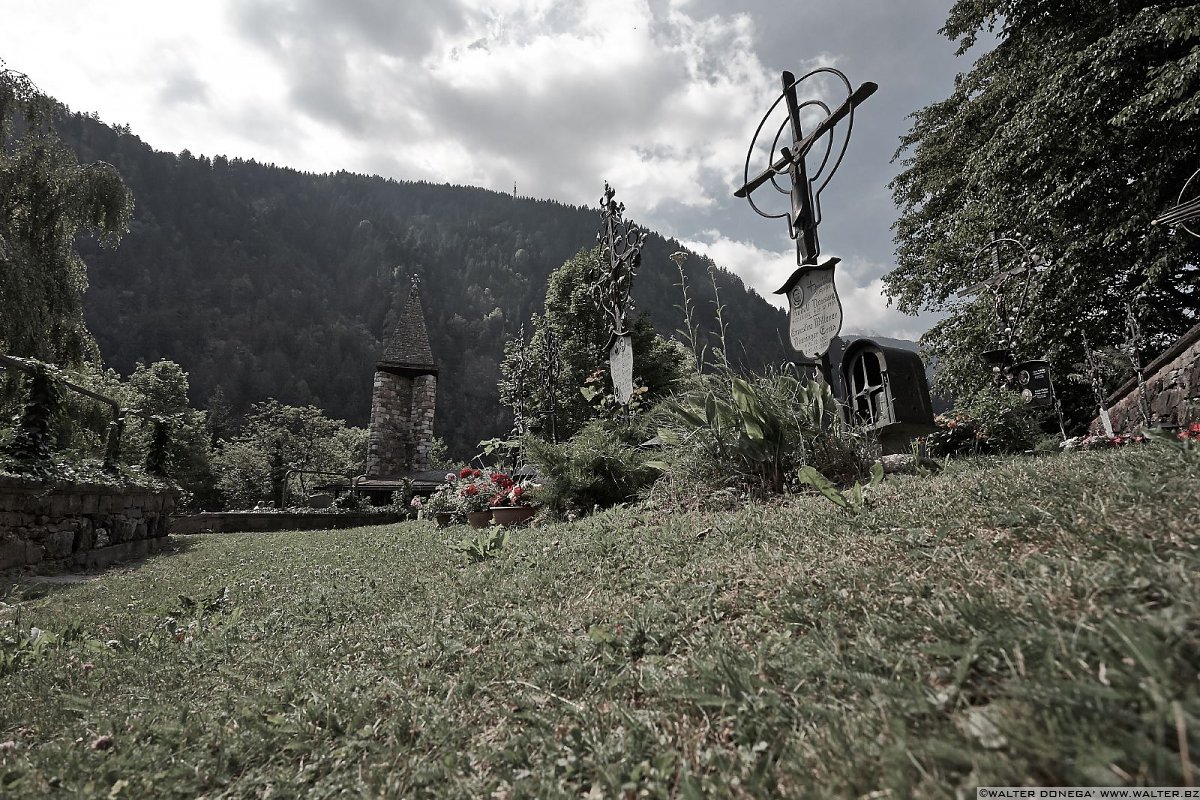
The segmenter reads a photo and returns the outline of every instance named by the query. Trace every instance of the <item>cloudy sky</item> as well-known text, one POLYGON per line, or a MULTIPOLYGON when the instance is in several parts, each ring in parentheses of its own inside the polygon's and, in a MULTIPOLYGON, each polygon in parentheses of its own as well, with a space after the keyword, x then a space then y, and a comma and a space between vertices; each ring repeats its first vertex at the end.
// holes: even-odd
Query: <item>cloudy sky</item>
POLYGON ((846 316, 844 330, 916 338, 934 319, 906 317, 888 308, 879 281, 892 264, 894 209, 886 185, 897 169, 890 162, 909 113, 950 93, 954 74, 969 68, 969 59, 954 57, 954 45, 936 34, 952 0, 743 0, 424 0, 212 0, 197 4, 144 0, 1 0, 0 59, 74 110, 97 112, 106 123, 127 124, 155 149, 243 157, 319 172, 343 169, 397 178, 473 185, 574 204, 597 205, 605 179, 614 185, 631 218, 711 256, 770 299, 796 264, 784 221, 761 219, 731 193, 741 182, 746 152, 758 121, 778 93, 780 72, 835 66, 854 83, 877 82, 880 90, 859 109, 846 160, 822 196, 821 249, 844 259, 837 276, 846 316))

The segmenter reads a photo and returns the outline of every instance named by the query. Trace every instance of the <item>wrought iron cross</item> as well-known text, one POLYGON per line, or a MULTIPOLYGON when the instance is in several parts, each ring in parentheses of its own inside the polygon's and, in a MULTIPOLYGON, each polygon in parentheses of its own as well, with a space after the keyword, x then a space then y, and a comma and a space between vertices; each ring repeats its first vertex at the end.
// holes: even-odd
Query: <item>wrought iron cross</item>
POLYGON ((626 319, 633 306, 630 300, 630 287, 639 266, 646 233, 637 225, 624 219, 625 204, 614 201, 615 192, 606 181, 601 202, 601 226, 597 236, 601 248, 600 263, 590 271, 590 292, 597 305, 609 318, 614 335, 623 335, 626 331, 626 319))
POLYGON ((820 253, 818 227, 821 221, 820 194, 829 183, 845 155, 852 131, 855 108, 877 91, 877 85, 868 81, 855 90, 841 71, 823 66, 797 78, 789 71, 781 74, 782 92, 759 122, 746 155, 743 172, 744 184, 733 194, 748 201, 754 211, 765 218, 786 218, 790 237, 796 241, 797 268, 776 293, 789 297, 789 338, 792 348, 808 359, 820 359, 821 370, 839 398, 845 395, 837 354, 843 314, 834 279, 837 258, 818 264, 820 253), (767 183, 790 198, 788 210, 773 214, 758 205, 753 193, 767 183), (816 85, 829 76, 839 92, 844 91, 844 100, 834 109, 822 99, 816 85), (758 148, 769 148, 769 153, 779 153, 778 158, 767 157, 767 166, 751 179, 751 164, 758 148), (802 116, 824 112, 811 131, 805 133, 802 116), (787 113, 772 135, 768 122, 776 119, 781 103, 787 113), (808 82, 814 96, 802 100, 799 89, 808 82), (787 175, 786 188, 777 178, 787 175), (848 124, 837 129, 843 118, 848 124))
POLYGON ((601 226, 597 236, 601 250, 600 261, 589 275, 591 281, 590 292, 597 305, 609 319, 611 331, 607 348, 615 398, 622 407, 629 403, 633 392, 633 351, 632 338, 627 328, 627 316, 632 309, 630 289, 641 260, 641 250, 647 234, 638 226, 624 219, 625 204, 614 201, 615 192, 606 181, 601 204, 601 226))
POLYGON ((744 169, 744 183, 735 193, 736 197, 747 199, 756 213, 768 218, 787 218, 790 237, 797 241, 797 265, 816 264, 820 251, 817 228, 821 220, 820 196, 844 157, 852 130, 854 109, 878 90, 876 83, 866 82, 854 91, 844 73, 832 68, 818 68, 797 79, 791 72, 782 72, 782 93, 761 120, 748 151, 744 169), (749 173, 756 145, 765 143, 765 139, 760 141, 763 129, 781 102, 786 104, 787 116, 771 140, 771 152, 779 151, 779 157, 751 180, 749 173), (834 110, 820 98, 799 101, 798 86, 822 74, 832 75, 844 86, 847 93, 845 100, 834 110), (752 193, 769 181, 777 191, 790 196, 790 210, 786 213, 767 213, 755 203, 752 193), (807 135, 803 130, 801 112, 809 108, 824 110, 825 115, 807 135), (806 160, 814 147, 829 136, 820 161, 811 172, 806 160), (849 117, 836 158, 830 166, 835 144, 832 134, 839 122, 849 117), (784 188, 775 178, 785 173, 788 177, 788 187, 784 188), (786 133, 790 133, 791 146, 780 145, 786 133))

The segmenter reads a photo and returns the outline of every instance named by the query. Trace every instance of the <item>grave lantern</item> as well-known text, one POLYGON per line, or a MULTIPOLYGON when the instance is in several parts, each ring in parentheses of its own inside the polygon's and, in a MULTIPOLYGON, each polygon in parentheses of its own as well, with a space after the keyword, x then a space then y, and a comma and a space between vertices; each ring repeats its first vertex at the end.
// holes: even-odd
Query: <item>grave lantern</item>
POLYGON ((909 439, 929 433, 935 429, 933 410, 924 366, 918 354, 908 350, 879 344, 872 339, 857 339, 847 347, 842 358, 842 376, 847 393, 848 413, 852 422, 865 425, 878 432, 886 453, 906 450, 909 439))

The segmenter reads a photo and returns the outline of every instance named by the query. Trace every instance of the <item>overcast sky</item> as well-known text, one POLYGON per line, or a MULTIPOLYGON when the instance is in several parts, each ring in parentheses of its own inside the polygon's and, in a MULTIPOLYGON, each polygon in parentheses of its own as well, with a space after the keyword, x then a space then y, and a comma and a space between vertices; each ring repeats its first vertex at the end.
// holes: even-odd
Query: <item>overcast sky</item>
POLYGON ((859 109, 846 160, 822 196, 821 250, 844 259, 836 277, 845 312, 844 331, 916 338, 934 319, 903 316, 886 306, 879 279, 892 265, 894 208, 886 185, 897 169, 889 162, 911 112, 950 93, 954 75, 970 67, 938 33, 952 0, 748 0, 736 3, 715 0, 216 0, 195 4, 140 0, 0 0, 0 58, 75 111, 96 112, 108 124, 126 124, 155 149, 243 157, 319 172, 343 169, 397 178, 472 185, 575 204, 597 205, 607 179, 632 218, 713 257, 769 299, 796 266, 784 220, 762 220, 731 193, 742 181, 743 162, 756 125, 779 91, 780 73, 835 65, 855 84, 876 81, 880 90, 859 109))

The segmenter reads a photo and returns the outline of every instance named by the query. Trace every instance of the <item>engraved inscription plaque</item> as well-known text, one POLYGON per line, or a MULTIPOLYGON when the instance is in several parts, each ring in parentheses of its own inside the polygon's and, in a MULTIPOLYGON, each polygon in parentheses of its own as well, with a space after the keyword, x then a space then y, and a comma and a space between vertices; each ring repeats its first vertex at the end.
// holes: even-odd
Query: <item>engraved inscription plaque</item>
POLYGON ((614 334, 611 340, 608 352, 609 356, 610 372, 613 382, 615 398, 620 405, 627 405, 632 397, 633 389, 633 351, 632 338, 629 334, 619 335, 614 334))
POLYGON ((806 357, 815 359, 824 355, 840 332, 843 319, 842 309, 834 280, 834 271, 839 259, 833 258, 820 265, 805 265, 796 270, 786 284, 776 294, 786 294, 789 300, 789 335, 791 347, 806 357))
POLYGON ((1026 404, 1035 407, 1051 407, 1054 403, 1054 397, 1053 388, 1050 377, 1050 362, 1045 360, 1031 360, 1013 366, 1012 371, 1016 378, 1017 388, 1026 404))

